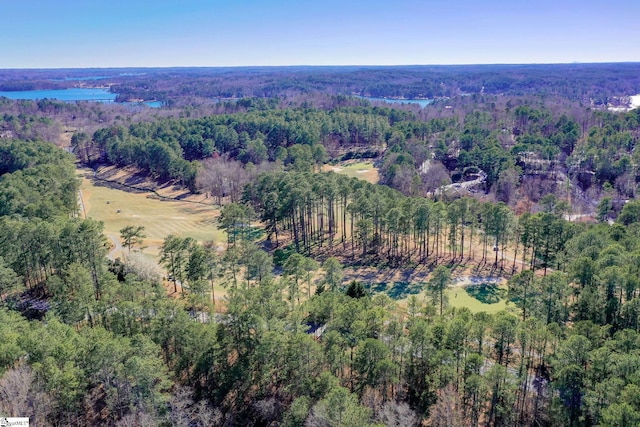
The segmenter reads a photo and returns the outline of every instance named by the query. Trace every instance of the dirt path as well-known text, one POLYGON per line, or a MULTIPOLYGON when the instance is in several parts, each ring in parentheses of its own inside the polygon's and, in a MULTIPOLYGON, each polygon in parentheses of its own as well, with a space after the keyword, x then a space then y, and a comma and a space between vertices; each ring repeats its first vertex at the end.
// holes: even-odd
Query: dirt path
POLYGON ((84 201, 84 200, 81 188, 78 191, 79 212, 81 218, 86 219, 87 219, 86 207, 84 201))
POLYGON ((112 234, 108 235, 108 237, 112 242, 113 243, 113 247, 109 252, 107 255, 107 258, 113 261, 119 254, 123 249, 119 236, 118 236, 112 234))

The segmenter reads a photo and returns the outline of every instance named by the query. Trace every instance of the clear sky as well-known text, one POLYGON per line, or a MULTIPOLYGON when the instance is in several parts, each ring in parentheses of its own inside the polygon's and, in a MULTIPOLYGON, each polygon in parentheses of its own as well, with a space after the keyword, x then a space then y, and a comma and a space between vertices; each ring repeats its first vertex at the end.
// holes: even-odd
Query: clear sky
POLYGON ((0 0, 0 68, 126 67, 292 65, 373 65, 596 62, 640 61, 640 0, 252 0, 0 0))

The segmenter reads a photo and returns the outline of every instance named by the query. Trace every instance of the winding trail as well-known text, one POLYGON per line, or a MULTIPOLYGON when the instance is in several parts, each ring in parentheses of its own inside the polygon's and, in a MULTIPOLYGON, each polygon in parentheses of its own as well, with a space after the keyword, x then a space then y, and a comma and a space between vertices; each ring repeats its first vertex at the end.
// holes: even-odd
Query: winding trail
POLYGON ((434 193, 436 195, 440 195, 445 193, 450 190, 454 190, 455 191, 460 190, 464 190, 469 191, 473 187, 481 184, 485 182, 487 177, 486 173, 484 171, 480 170, 476 179, 469 181, 460 182, 442 186, 435 190, 434 193))
POLYGON ((113 243, 113 247, 109 252, 106 257, 111 260, 115 260, 116 256, 123 248, 122 244, 121 244, 119 236, 118 236, 111 234, 112 235, 108 235, 108 237, 113 243))
MULTIPOLYGON (((473 180, 468 181, 464 181, 441 186, 433 191, 433 195, 438 196, 443 194, 450 190, 456 191, 461 190, 469 191, 473 187, 481 184, 485 182, 487 178, 487 174, 483 171, 479 170, 477 178, 473 180)), ((418 169, 421 174, 425 174, 429 172, 430 166, 430 160, 425 160, 418 169)))

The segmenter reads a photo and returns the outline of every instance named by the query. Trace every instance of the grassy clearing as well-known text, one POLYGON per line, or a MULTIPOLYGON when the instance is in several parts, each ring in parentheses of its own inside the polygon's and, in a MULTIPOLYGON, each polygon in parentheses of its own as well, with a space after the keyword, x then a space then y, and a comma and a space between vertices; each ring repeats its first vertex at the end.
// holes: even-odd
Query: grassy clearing
MULTIPOLYGON (((465 287, 454 287, 446 290, 446 296, 448 300, 448 306, 458 308, 466 307, 473 313, 481 312, 496 313, 500 311, 513 309, 513 305, 508 307, 504 298, 501 298, 492 303, 483 302, 482 299, 478 299, 473 291, 469 292, 465 287)), ((425 301, 429 301, 429 297, 425 290, 427 285, 423 282, 381 282, 377 283, 366 283, 365 286, 372 294, 383 293, 397 301, 402 305, 406 304, 408 298, 413 295, 417 296, 419 300, 425 301)))
POLYGON ((90 179, 82 178, 81 190, 86 216, 104 222, 105 233, 116 246, 119 240, 120 230, 127 225, 144 226, 146 236, 144 240, 145 254, 157 256, 159 247, 165 237, 171 234, 182 237, 191 237, 199 241, 214 241, 220 244, 226 241, 224 233, 217 229, 217 218, 220 210, 215 206, 185 201, 167 201, 152 197, 150 193, 137 193, 111 188, 94 183, 90 179))
MULTIPOLYGON (((405 304, 408 298, 413 295, 417 296, 419 300, 429 301, 429 297, 425 291, 426 283, 420 282, 382 282, 380 283, 372 283, 366 284, 367 289, 374 293, 384 293, 401 304, 405 304)), ((501 299, 494 303, 489 303, 483 302, 473 296, 463 287, 455 287, 447 290, 446 295, 448 299, 448 306, 458 308, 466 307, 473 313, 481 312, 494 313, 507 309, 506 299, 501 299)))
MULTIPOLYGON (((355 280, 361 281, 372 294, 383 293, 396 301, 401 305, 405 305, 411 296, 415 296, 422 301, 430 301, 427 289, 430 274, 428 269, 390 269, 360 268, 356 269, 346 268, 345 273, 345 283, 355 280)), ((495 277, 481 277, 466 271, 456 276, 451 286, 446 292, 449 306, 457 308, 467 307, 473 313, 481 312, 494 313, 504 310, 515 310, 513 305, 507 306, 506 301, 507 287, 503 280, 495 277)))
MULTIPOLYGON (((172 201, 159 199, 150 192, 133 192, 109 187, 93 181, 89 178, 83 176, 81 190, 85 209, 87 216, 103 222, 105 226, 105 233, 114 245, 111 255, 117 257, 124 253, 120 245, 119 230, 128 225, 145 226, 144 255, 157 262, 160 244, 167 235, 172 234, 182 237, 191 237, 201 242, 213 240, 223 247, 226 240, 225 234, 217 229, 217 218, 219 214, 219 208, 210 204, 192 202, 209 202, 203 197, 188 196, 177 190, 172 192, 170 188, 162 188, 157 191, 168 197, 184 197, 189 200, 172 201)), ((384 293, 401 304, 405 303, 410 296, 415 295, 422 300, 427 299, 425 290, 429 275, 429 269, 425 267, 413 269, 380 269, 371 267, 345 271, 347 280, 361 280, 373 293, 384 293)), ((457 285, 447 291, 449 305, 453 307, 467 307, 473 312, 483 311, 493 313, 506 309, 506 303, 500 290, 503 286, 497 286, 467 291, 464 285, 457 285)), ((377 182, 377 171, 371 162, 352 162, 337 166, 325 165, 325 170, 340 169, 335 172, 373 182, 377 182)), ((216 299, 223 297, 226 293, 221 284, 216 284, 216 299)), ((111 179, 126 180, 113 171, 109 171, 113 174, 105 177, 111 179)), ((471 274, 463 268, 455 276, 471 274)), ((91 173, 85 169, 84 174, 90 177, 91 173)))
POLYGON ((355 177, 374 184, 378 183, 379 179, 378 169, 374 166, 373 162, 362 162, 348 161, 333 165, 324 165, 322 170, 326 172, 331 171, 350 177, 355 177))
POLYGON ((373 293, 384 293, 394 300, 402 300, 407 298, 412 295, 420 295, 426 287, 426 284, 422 282, 411 282, 395 281, 393 282, 387 282, 369 283, 365 284, 366 288, 373 293))
MULTIPOLYGON (((143 256, 158 263, 159 249, 165 237, 171 234, 181 237, 191 237, 201 242, 213 241, 223 246, 227 236, 217 228, 218 207, 186 201, 176 201, 160 200, 149 192, 130 192, 105 186, 83 177, 81 183, 82 198, 87 217, 102 221, 104 225, 104 232, 112 245, 111 257, 120 257, 127 252, 120 245, 120 229, 128 225, 144 225, 146 237, 143 243, 143 256)), ((222 300, 226 294, 226 290, 221 283, 216 283, 215 288, 216 300, 222 300)), ((165 282, 167 292, 177 298, 181 293, 173 294, 173 283, 165 282)), ((163 191, 163 195, 170 196, 172 195, 163 191)))
POLYGON ((501 299, 494 303, 484 303, 470 294, 464 287, 454 287, 456 288, 451 288, 446 291, 448 299, 449 306, 457 308, 467 307, 471 312, 475 313, 483 311, 489 313, 496 313, 503 310, 507 310, 506 299, 501 299))

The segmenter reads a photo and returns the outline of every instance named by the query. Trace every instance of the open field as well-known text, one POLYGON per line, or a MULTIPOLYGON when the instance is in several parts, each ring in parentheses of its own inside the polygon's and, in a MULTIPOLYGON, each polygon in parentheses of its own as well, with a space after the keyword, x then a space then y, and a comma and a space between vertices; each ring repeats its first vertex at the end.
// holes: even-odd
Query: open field
MULTIPOLYGON (((372 267, 359 268, 355 269, 349 268, 345 269, 345 283, 355 280, 361 281, 372 293, 383 293, 402 304, 406 304, 408 297, 415 296, 422 301, 429 301, 427 286, 430 277, 429 269, 423 266, 415 269, 379 269, 372 267)), ((448 306, 458 308, 467 307, 472 313, 481 312, 494 313, 504 310, 516 309, 511 305, 508 309, 505 297, 507 288, 505 280, 494 276, 475 275, 469 268, 455 273, 452 282, 446 293, 448 300, 448 306)))
MULTIPOLYGON (((191 237, 199 241, 214 241, 220 244, 227 240, 224 233, 217 229, 217 218, 219 214, 219 209, 212 205, 182 200, 177 201, 160 199, 149 192, 135 192, 112 188, 99 181, 95 181, 83 175, 81 186, 81 194, 84 207, 83 215, 103 222, 106 234, 116 250, 110 254, 116 258, 120 254, 118 249, 120 230, 127 225, 144 226, 146 236, 144 240, 145 254, 156 256, 164 238, 170 234, 182 237, 191 237)), ((83 170, 85 174, 92 173, 88 170, 83 170)))
MULTIPOLYGON (((200 196, 189 197, 184 200, 172 200, 160 199, 151 192, 137 192, 114 188, 107 183, 91 179, 93 172, 88 169, 82 169, 81 194, 84 211, 80 214, 104 222, 104 232, 112 246, 109 254, 110 258, 122 257, 126 251, 121 244, 120 229, 128 225, 144 226, 146 237, 143 243, 143 253, 146 258, 158 262, 159 250, 165 237, 170 234, 182 237, 191 237, 201 242, 214 241, 222 247, 227 238, 223 231, 217 229, 217 219, 220 209, 213 205, 201 203, 197 200, 200 196)), ((219 284, 215 284, 216 300, 222 300, 226 294, 226 290, 219 284)), ((157 191, 165 197, 173 197, 182 195, 172 193, 171 188, 157 191)), ((173 294, 173 284, 165 281, 165 286, 169 294, 173 294)))
POLYGON ((379 176, 377 168, 374 166, 373 162, 366 162, 348 161, 333 165, 324 165, 322 169, 323 172, 333 171, 337 173, 351 177, 355 177, 369 182, 375 184, 379 182, 379 176))
MULTIPOLYGON (((485 303, 474 297, 463 287, 455 287, 447 290, 446 292, 448 299, 448 305, 451 307, 460 308, 464 307, 468 308, 471 312, 475 313, 483 311, 489 313, 495 313, 507 309, 506 299, 501 299, 495 303, 485 303)), ((510 304, 509 309, 514 308, 514 306, 510 304)), ((503 289, 507 289, 505 285, 503 289)))
MULTIPOLYGON (((470 285, 453 286, 445 291, 448 301, 446 306, 458 308, 466 307, 473 313, 481 312, 494 313, 507 309, 506 300, 501 297, 494 302, 489 302, 477 297, 471 290, 470 285)), ((366 287, 373 293, 383 293, 402 304, 404 304, 410 296, 415 295, 420 301, 429 301, 429 297, 426 290, 428 285, 424 282, 376 282, 366 284, 366 287)), ((506 291, 506 286, 502 285, 497 287, 506 291)))

